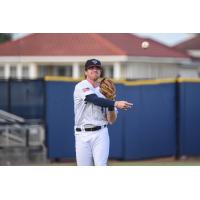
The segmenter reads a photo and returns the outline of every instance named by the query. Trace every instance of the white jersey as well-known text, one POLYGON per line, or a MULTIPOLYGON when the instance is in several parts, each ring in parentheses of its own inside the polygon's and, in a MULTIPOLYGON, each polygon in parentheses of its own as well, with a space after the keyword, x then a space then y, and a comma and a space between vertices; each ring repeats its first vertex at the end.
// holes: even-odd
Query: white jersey
POLYGON ((75 86, 74 95, 74 103, 75 123, 75 128, 79 127, 83 127, 89 126, 87 127, 107 125, 108 123, 106 116, 107 109, 103 107, 97 106, 92 103, 88 102, 85 101, 85 97, 88 95, 92 94, 96 94, 98 97, 105 98, 103 94, 100 93, 99 88, 99 87, 94 88, 91 83, 86 80, 84 80, 80 82, 75 86))

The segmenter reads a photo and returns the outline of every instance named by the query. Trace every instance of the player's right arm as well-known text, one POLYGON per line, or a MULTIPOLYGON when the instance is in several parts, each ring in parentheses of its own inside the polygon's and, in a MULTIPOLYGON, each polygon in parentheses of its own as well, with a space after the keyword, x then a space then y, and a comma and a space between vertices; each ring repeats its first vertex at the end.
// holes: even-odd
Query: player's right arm
POLYGON ((133 104, 130 103, 126 101, 115 101, 99 97, 95 94, 90 94, 85 97, 85 101, 88 102, 92 103, 98 106, 104 107, 113 108, 115 107, 119 109, 123 109, 125 110, 131 107, 133 104))
POLYGON ((117 109, 112 107, 109 107, 108 110, 107 114, 106 112, 106 117, 107 121, 111 124, 115 122, 117 118, 117 109))
POLYGON ((92 88, 88 84, 83 81, 82 83, 77 85, 75 89, 76 93, 80 98, 86 102, 88 102, 93 103, 93 104, 101 107, 105 107, 109 108, 110 107, 114 108, 115 107, 119 109, 123 109, 125 110, 131 107, 132 105, 132 104, 126 101, 115 101, 108 99, 102 98, 97 96, 92 88))

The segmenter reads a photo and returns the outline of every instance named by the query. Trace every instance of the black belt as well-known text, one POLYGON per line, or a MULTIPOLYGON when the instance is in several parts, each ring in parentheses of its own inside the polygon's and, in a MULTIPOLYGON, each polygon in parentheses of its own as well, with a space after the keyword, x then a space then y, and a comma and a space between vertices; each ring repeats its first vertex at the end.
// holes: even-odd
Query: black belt
POLYGON ((91 128, 87 128, 83 129, 79 128, 76 128, 76 131, 79 132, 84 130, 85 131, 96 131, 102 129, 100 128, 104 128, 108 125, 104 125, 102 126, 98 126, 91 128))

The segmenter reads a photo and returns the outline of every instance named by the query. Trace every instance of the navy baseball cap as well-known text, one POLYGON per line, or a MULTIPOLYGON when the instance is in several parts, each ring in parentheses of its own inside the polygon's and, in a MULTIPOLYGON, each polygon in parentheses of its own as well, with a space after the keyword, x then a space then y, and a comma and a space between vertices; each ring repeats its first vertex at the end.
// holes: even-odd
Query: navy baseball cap
POLYGON ((87 60, 85 64, 85 70, 89 69, 91 67, 95 66, 101 68, 103 68, 101 66, 101 62, 99 60, 95 59, 89 59, 91 60, 87 60))

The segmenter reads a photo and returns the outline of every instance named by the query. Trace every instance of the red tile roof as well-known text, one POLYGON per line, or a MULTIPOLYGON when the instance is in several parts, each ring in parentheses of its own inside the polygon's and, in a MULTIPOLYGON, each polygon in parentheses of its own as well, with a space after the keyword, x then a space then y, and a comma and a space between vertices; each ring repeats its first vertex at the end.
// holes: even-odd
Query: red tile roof
POLYGON ((38 33, 36 34, 31 34, 17 40, 4 43, 0 45, 0 56, 60 56, 75 56, 110 55, 118 55, 139 56, 162 57, 185 58, 190 57, 185 53, 179 52, 174 49, 153 40, 143 38, 137 36, 133 34, 123 33, 63 33, 38 33), (145 40, 150 41, 150 48, 146 49, 141 49, 141 43, 145 40))
POLYGON ((180 43, 174 46, 175 49, 186 51, 189 50, 200 50, 200 36, 199 34, 194 37, 190 39, 180 43))

